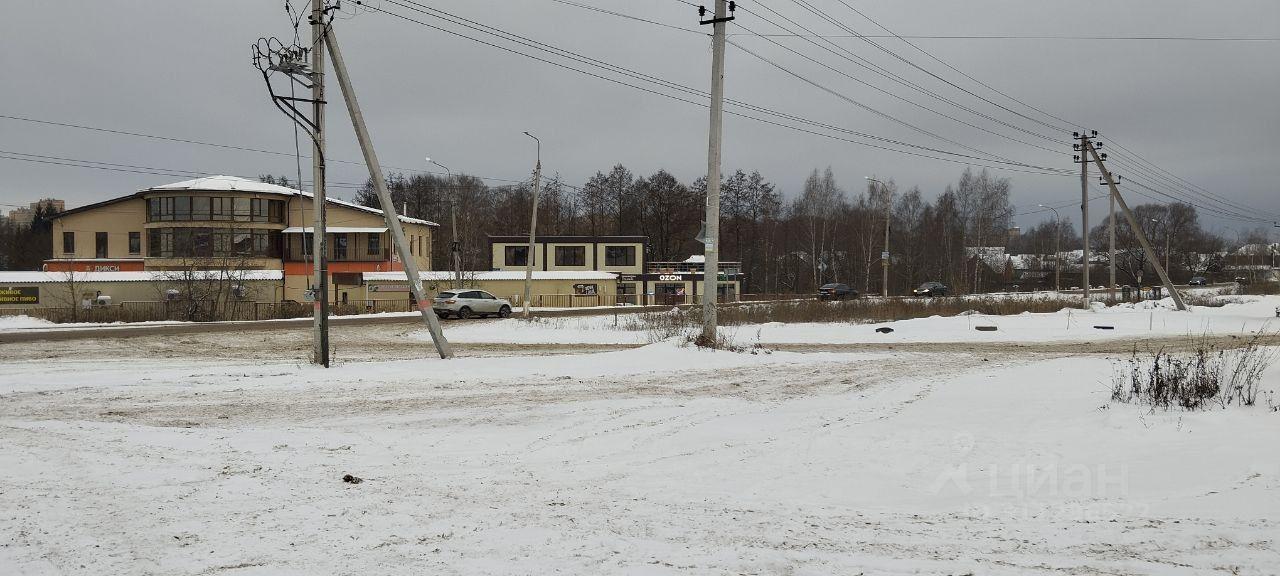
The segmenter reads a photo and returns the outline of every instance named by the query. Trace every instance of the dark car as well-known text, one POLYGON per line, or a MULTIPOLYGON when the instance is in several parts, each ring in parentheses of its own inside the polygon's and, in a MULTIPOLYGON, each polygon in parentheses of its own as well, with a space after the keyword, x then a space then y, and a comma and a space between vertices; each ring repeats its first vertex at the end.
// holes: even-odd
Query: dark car
POLYGON ((858 296, 858 292, 845 284, 837 283, 831 283, 821 286, 818 290, 818 298, 821 300, 839 300, 855 298, 858 296))
POLYGON ((912 292, 914 296, 926 296, 930 297, 945 296, 949 293, 949 288, 945 285, 939 282, 926 282, 912 292))
POLYGON ((1188 285, 1193 286, 1203 286, 1207 284, 1206 278, 1201 276, 1196 276, 1189 279, 1188 285))

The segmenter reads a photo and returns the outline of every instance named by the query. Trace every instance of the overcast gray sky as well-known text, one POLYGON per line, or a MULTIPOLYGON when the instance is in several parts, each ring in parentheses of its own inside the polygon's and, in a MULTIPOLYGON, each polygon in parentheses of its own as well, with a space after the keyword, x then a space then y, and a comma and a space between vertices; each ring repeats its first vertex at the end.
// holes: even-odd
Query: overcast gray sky
MULTIPOLYGON (((534 145, 520 133, 527 129, 542 138, 544 173, 558 173, 574 185, 620 161, 639 175, 665 168, 687 182, 706 172, 707 109, 623 87, 377 13, 363 13, 336 22, 339 37, 380 156, 386 165, 420 170, 427 154, 459 172, 520 180, 532 170, 534 145)), ((210 2, 136 1, 132 2, 30 1, 11 3, 0 23, 0 76, 4 82, 0 114, 292 152, 292 124, 270 105, 261 77, 249 64, 249 46, 260 36, 292 37, 282 0, 210 2)), ((982 81, 1055 115, 1103 132, 1156 164, 1270 221, 1280 213, 1280 149, 1275 142, 1280 130, 1280 42, 918 39, 915 44, 982 81)), ((1036 2, 1020 0, 846 0, 849 4, 902 35, 1153 36, 1280 37, 1280 2, 1265 0, 1198 2, 1179 0, 1036 2)), ((701 90, 709 88, 710 38, 545 0, 451 0, 426 2, 428 6, 701 90)), ((957 178, 965 165, 889 152, 728 116, 725 121, 724 170, 757 169, 787 194, 795 194, 809 170, 831 166, 845 190, 861 189, 865 175, 896 179, 901 187, 918 186, 931 198, 957 178)), ((1069 137, 1056 144, 978 116, 882 78, 794 37, 772 38, 839 71, 972 124, 1059 151, 1052 152, 993 136, 882 94, 753 36, 734 35, 731 40, 849 98, 960 144, 1028 164, 1072 170, 1069 137)), ((234 151, 0 119, 0 151, 253 177, 260 173, 295 174, 293 157, 234 151)), ((824 123, 943 150, 973 153, 849 104, 731 46, 727 50, 726 96, 824 123)), ((15 204, 53 195, 78 206, 180 178, 0 159, 0 203, 15 204)), ((970 96, 905 65, 856 37, 830 41, 952 101, 1024 130, 1062 135, 970 96)), ((780 32, 761 17, 783 23, 768 7, 822 34, 845 34, 789 0, 745 3, 729 32, 780 32)), ((1009 173, 1019 211, 1035 210, 1037 204, 1079 201, 1078 177, 1009 173)), ((698 28, 695 10, 680 0, 580 2, 676 26, 698 28)), ((1031 116, 1044 117, 982 88, 895 39, 878 39, 884 47, 970 90, 1031 116)), ((358 160, 359 152, 335 85, 329 115, 330 157, 358 160)), ((812 0, 813 4, 861 34, 883 32, 835 0, 812 0)), ((362 166, 333 164, 329 176, 335 182, 362 182, 362 166)), ((1203 214, 1223 234, 1260 225, 1203 214)), ((455 30, 461 29, 382 0, 374 5, 455 30)), ((1024 227, 1045 216, 1033 213, 1017 219, 1024 227)), ((1140 179, 1141 174, 1115 166, 1114 172, 1140 179)), ((350 197, 351 189, 333 188, 333 195, 350 197)), ((1130 203, 1148 201, 1131 191, 1130 203)), ((1079 217, 1075 206, 1060 212, 1079 217)))

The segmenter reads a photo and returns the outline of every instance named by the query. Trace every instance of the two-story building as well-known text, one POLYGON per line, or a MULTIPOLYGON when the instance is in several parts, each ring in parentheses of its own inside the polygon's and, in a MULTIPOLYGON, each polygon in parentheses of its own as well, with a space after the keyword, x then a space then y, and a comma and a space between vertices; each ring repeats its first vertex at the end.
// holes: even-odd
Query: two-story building
MULTIPOLYGON (((648 238, 644 236, 589 236, 543 235, 534 237, 533 270, 546 272, 589 271, 609 272, 616 275, 617 302, 629 304, 682 304, 700 302, 703 261, 701 254, 680 262, 645 262, 645 255, 648 238)), ((492 269, 498 271, 524 271, 529 260, 529 240, 527 236, 490 236, 492 269)), ((736 301, 740 289, 741 267, 738 262, 721 262, 719 267, 718 296, 720 301, 736 301)), ((594 284, 574 285, 576 293, 594 293, 602 288, 594 284)))
MULTIPOLYGON (((45 271, 107 272, 158 271, 192 268, 216 269, 282 270, 277 300, 303 300, 313 272, 312 246, 314 198, 309 192, 238 177, 212 176, 148 188, 136 193, 65 211, 53 218, 54 254, 45 264, 45 271)), ((326 202, 326 236, 330 275, 330 300, 363 299, 363 273, 403 270, 381 210, 330 198, 326 202)), ((419 269, 429 270, 433 229, 439 225, 428 221, 400 216, 400 221, 419 269)))

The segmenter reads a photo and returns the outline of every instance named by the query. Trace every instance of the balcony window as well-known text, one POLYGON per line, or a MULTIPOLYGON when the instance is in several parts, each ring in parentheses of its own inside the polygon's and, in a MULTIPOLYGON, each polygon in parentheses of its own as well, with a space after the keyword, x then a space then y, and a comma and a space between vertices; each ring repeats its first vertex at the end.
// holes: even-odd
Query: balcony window
POLYGON ((378 233, 369 233, 367 236, 367 255, 381 255, 381 235, 378 233))
POLYGON ((344 260, 348 259, 349 250, 348 249, 348 235, 343 233, 334 234, 334 260, 344 260))

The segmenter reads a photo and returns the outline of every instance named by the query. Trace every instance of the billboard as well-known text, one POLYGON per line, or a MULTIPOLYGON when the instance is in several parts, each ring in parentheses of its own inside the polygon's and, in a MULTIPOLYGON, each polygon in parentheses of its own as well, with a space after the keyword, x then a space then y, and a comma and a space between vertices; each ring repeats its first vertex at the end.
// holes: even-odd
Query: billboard
POLYGON ((39 304, 39 286, 26 286, 24 287, 0 287, 0 305, 13 304, 39 304))

